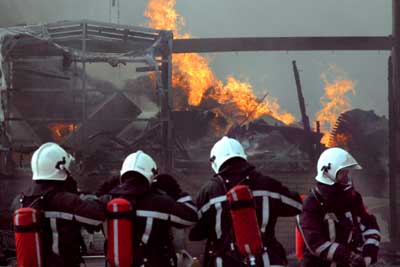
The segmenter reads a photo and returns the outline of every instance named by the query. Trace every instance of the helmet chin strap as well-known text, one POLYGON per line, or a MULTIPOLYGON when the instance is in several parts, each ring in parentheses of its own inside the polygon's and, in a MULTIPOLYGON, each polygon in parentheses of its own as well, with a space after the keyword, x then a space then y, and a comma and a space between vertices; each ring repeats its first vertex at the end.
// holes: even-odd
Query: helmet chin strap
POLYGON ((330 174, 329 175, 329 171, 331 168, 331 163, 328 163, 328 165, 321 168, 321 170, 325 176, 335 184, 341 185, 345 187, 344 188, 343 191, 347 191, 351 189, 353 186, 353 185, 352 181, 350 177, 347 177, 348 180, 347 183, 341 183, 337 181, 337 179, 332 178, 330 174))
POLYGON ((348 183, 342 184, 347 186, 345 188, 344 191, 347 191, 353 188, 353 183, 351 177, 348 176, 347 179, 349 180, 346 182, 348 183))
POLYGON ((350 178, 348 176, 348 180, 349 179, 347 183, 343 183, 337 182, 335 183, 343 187, 343 191, 348 191, 352 189, 353 188, 353 184, 350 178))
POLYGON ((344 189, 344 191, 348 191, 352 189, 353 187, 353 186, 351 183, 350 185, 346 185, 348 186, 344 189))

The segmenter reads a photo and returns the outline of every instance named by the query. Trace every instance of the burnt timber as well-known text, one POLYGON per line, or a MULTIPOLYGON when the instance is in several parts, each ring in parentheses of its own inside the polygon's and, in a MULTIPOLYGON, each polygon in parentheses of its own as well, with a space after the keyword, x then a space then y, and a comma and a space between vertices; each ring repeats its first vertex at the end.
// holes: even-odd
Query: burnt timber
POLYGON ((263 37, 233 38, 209 38, 187 39, 174 39, 173 44, 173 53, 199 53, 222 52, 234 52, 257 51, 305 51, 326 50, 330 51, 335 50, 391 50, 393 41, 392 36, 362 36, 360 37, 263 37))

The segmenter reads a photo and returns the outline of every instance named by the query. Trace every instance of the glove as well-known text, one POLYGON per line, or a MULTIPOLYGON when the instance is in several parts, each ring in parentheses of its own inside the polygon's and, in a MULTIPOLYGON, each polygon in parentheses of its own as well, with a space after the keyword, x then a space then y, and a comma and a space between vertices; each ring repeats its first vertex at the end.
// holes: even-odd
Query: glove
POLYGON ((364 257, 365 266, 369 266, 371 264, 372 260, 372 258, 370 257, 364 257))
POLYGON ((153 188, 159 189, 163 191, 175 200, 179 198, 179 196, 182 191, 178 183, 177 182, 171 175, 167 174, 158 174, 154 179, 152 185, 153 188))
POLYGON ((368 245, 364 245, 363 249, 363 253, 362 253, 364 258, 369 258, 371 259, 371 263, 369 264, 374 264, 377 260, 378 253, 379 249, 380 248, 376 246, 371 244, 366 244, 368 245))
POLYGON ((353 267, 366 267, 366 265, 363 257, 360 255, 353 252, 352 252, 350 256, 349 262, 350 260, 350 266, 353 267))

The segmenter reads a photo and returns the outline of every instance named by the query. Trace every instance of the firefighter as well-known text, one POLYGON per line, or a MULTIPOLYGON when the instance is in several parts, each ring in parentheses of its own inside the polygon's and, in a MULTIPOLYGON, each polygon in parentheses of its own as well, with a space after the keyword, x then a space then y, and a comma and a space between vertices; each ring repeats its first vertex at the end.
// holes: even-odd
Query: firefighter
POLYGON ((164 267, 171 266, 176 266, 177 262, 175 250, 172 243, 173 239, 171 227, 182 228, 192 226, 198 220, 197 210, 192 201, 192 198, 186 193, 181 190, 180 186, 172 176, 167 174, 161 174, 157 175, 157 166, 154 160, 147 154, 140 150, 130 155, 124 160, 120 173, 120 178, 121 184, 113 188, 109 193, 114 198, 123 198, 131 202, 132 208, 135 213, 132 232, 133 237, 133 258, 134 266, 164 267))
POLYGON ((354 170, 362 169, 357 161, 346 151, 340 148, 329 148, 322 153, 317 164, 317 184, 305 200, 302 214, 298 217, 300 227, 305 243, 303 266, 314 267, 335 266, 339 267, 354 266, 367 266, 377 261, 377 254, 379 249, 380 233, 375 217, 366 210, 361 195, 354 188, 349 174, 354 170))
MULTIPOLYGON (((106 209, 104 203, 94 199, 86 199, 82 195, 78 194, 76 182, 70 173, 70 165, 74 158, 57 144, 49 142, 42 145, 34 152, 31 159, 32 179, 33 182, 28 192, 18 196, 21 207, 32 207, 42 212, 41 227, 40 231, 41 235, 43 256, 43 265, 38 266, 53 267, 51 266, 64 267, 79 266, 83 262, 81 252, 85 249, 81 231, 82 226, 89 230, 95 230, 104 222, 106 209)), ((35 253, 35 248, 26 248, 29 253, 35 253)), ((26 252, 26 250, 19 254, 23 256, 26 252)), ((20 249, 24 249, 23 245, 20 249)))
MULTIPOLYGON (((225 136, 212 147, 210 155, 211 167, 216 174, 208 183, 204 185, 197 195, 196 202, 200 216, 199 221, 191 231, 189 237, 193 241, 206 240, 206 245, 203 263, 206 267, 215 266, 219 267, 224 266, 247 266, 242 255, 238 253, 233 234, 229 207, 226 194, 231 188, 239 184, 246 185, 251 189, 255 205, 258 224, 247 226, 260 228, 261 237, 265 254, 257 255, 257 266, 285 266, 287 262, 285 250, 275 237, 275 226, 279 216, 294 216, 301 212, 302 203, 298 193, 290 191, 278 181, 256 171, 254 166, 249 163, 243 147, 237 140, 225 136)), ((247 229, 240 230, 245 233, 247 229)))

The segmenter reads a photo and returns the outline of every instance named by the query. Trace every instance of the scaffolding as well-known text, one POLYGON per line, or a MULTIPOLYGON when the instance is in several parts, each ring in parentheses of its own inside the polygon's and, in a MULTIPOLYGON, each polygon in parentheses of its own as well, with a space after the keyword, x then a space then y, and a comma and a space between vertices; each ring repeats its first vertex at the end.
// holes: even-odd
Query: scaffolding
POLYGON ((58 142, 67 147, 84 159, 87 152, 89 139, 96 134, 93 130, 94 123, 101 124, 105 127, 110 123, 128 124, 140 120, 157 120, 151 129, 146 129, 131 143, 124 144, 132 153, 148 134, 156 132, 161 136, 159 147, 162 161, 160 165, 164 171, 170 171, 172 167, 171 82, 171 56, 173 35, 171 31, 160 30, 87 20, 67 21, 45 24, 15 27, 0 29, 1 116, 2 114, 1 166, 3 174, 9 162, 14 161, 13 166, 17 165, 14 153, 30 153, 42 143, 53 139, 40 133, 37 125, 70 124, 72 130, 58 142), (135 72, 151 72, 158 98, 159 115, 154 118, 139 116, 141 112, 125 91, 110 88, 106 98, 90 109, 89 104, 93 95, 100 90, 97 86, 87 86, 91 79, 87 75, 87 67, 88 63, 107 63, 114 67, 133 63, 137 67, 135 72), (29 83, 29 79, 17 79, 22 75, 45 80, 47 84, 36 85, 29 83), (128 114, 126 110, 118 112, 118 101, 124 101, 130 109, 128 114), (36 102, 45 99, 49 100, 51 108, 40 107, 43 103, 34 103, 33 97, 38 97, 36 102), (39 114, 34 112, 35 105, 48 112, 39 114), (67 100, 74 98, 74 106, 69 106, 67 100), (52 110, 54 105, 58 105, 57 112, 52 110), (53 84, 62 86, 52 86, 51 80, 58 81, 53 84), (129 116, 120 117, 121 113, 129 116), (60 98, 65 98, 64 103, 60 98))

